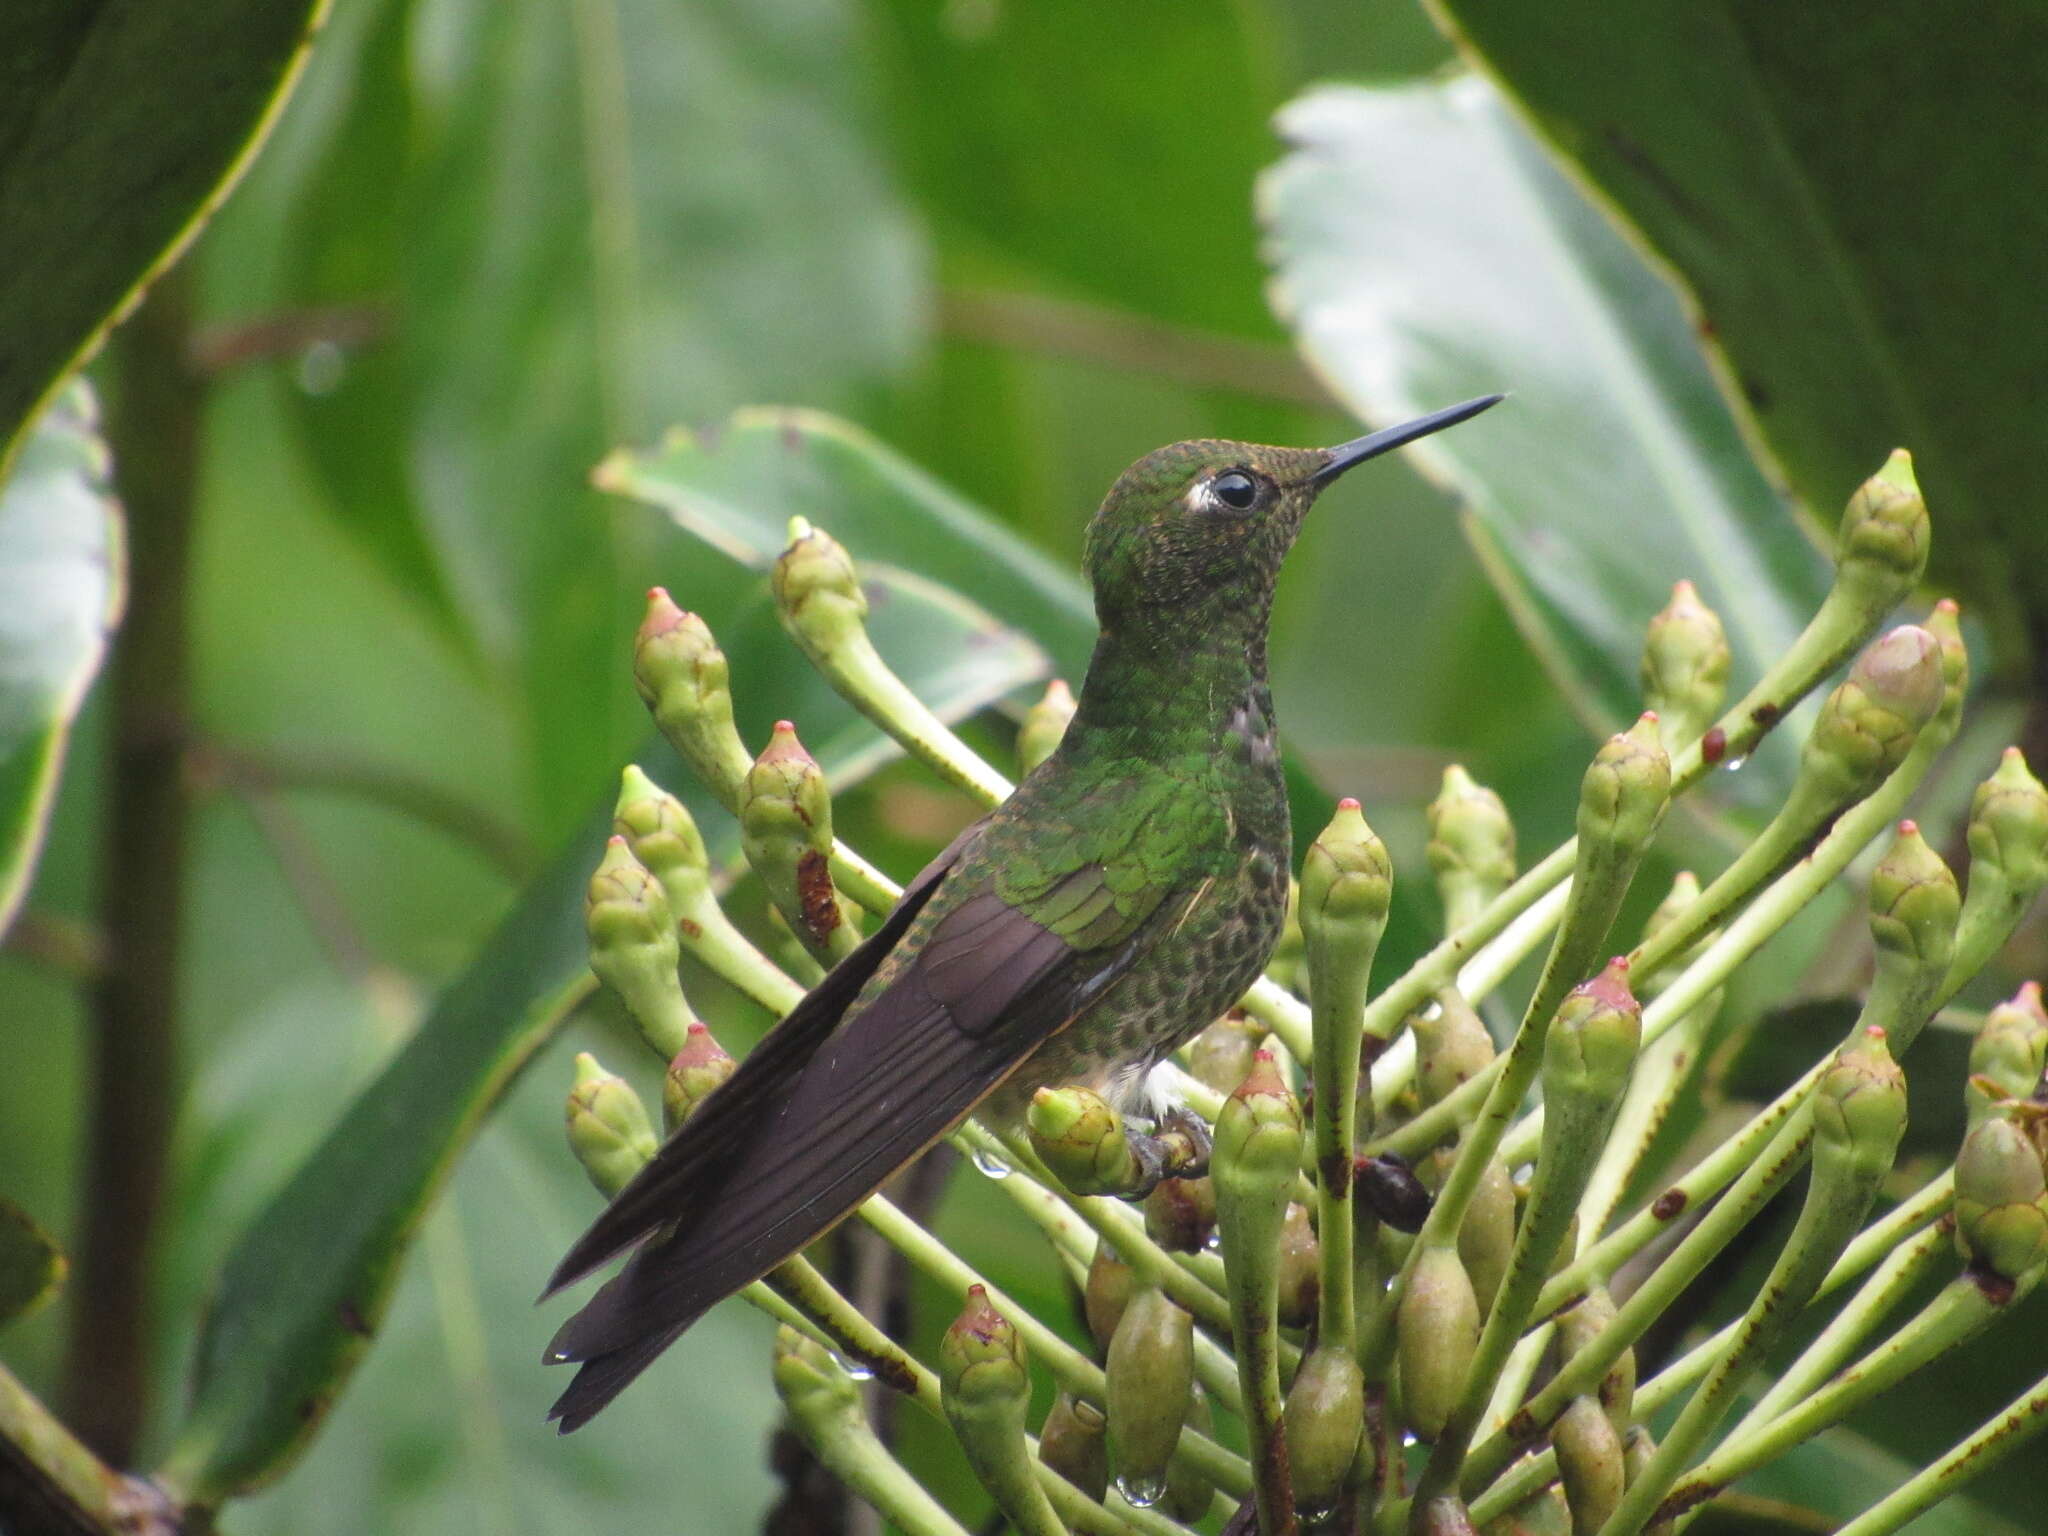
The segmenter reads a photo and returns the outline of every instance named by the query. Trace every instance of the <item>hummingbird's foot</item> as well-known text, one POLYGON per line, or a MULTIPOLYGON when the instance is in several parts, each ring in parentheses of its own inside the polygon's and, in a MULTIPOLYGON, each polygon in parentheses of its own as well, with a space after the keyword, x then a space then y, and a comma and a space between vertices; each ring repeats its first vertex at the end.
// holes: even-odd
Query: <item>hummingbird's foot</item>
POLYGON ((1166 1178, 1200 1178, 1208 1172, 1212 1141, 1210 1130, 1197 1116, 1181 1106, 1166 1110, 1158 1119, 1153 1135, 1125 1130, 1126 1140, 1138 1173, 1136 1187, 1122 1193, 1127 1200, 1143 1200, 1166 1178))

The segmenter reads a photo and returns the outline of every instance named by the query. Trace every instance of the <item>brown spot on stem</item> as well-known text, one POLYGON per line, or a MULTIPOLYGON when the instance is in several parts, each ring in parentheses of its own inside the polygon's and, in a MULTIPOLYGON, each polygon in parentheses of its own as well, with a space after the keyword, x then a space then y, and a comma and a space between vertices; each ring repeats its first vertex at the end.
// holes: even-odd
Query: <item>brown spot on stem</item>
POLYGON ((832 883, 828 858, 816 849, 807 849, 800 855, 797 866, 797 889, 801 918, 807 930, 822 942, 840 925, 841 917, 832 883))
POLYGON ((351 1300, 343 1300, 337 1309, 340 1322, 346 1330, 360 1337, 369 1338, 373 1331, 369 1323, 357 1305, 351 1300))
POLYGON ((1684 1191, 1676 1187, 1672 1187, 1659 1195, 1651 1207, 1651 1215, 1661 1221, 1669 1221, 1683 1212, 1687 1208, 1688 1198, 1684 1191))
POLYGON ((1717 726, 1706 732, 1701 741, 1702 760, 1710 766, 1717 764, 1722 760, 1726 750, 1726 732, 1717 726))
POLYGON ((2004 1306, 2012 1300, 2016 1289, 2014 1281, 1993 1271, 1973 1265, 1966 1272, 1987 1301, 1996 1306, 2004 1306))
POLYGON ((678 919, 678 927, 684 937, 694 940, 702 938, 702 926, 694 920, 685 917, 678 919))
POLYGON ((1765 701, 1755 706, 1751 712, 1751 718, 1761 730, 1768 731, 1782 716, 1782 707, 1771 701, 1765 701))
POLYGON ((1348 1198, 1351 1185, 1353 1161, 1340 1150, 1325 1154, 1318 1164, 1324 1185, 1332 1193, 1333 1197, 1340 1200, 1348 1198))

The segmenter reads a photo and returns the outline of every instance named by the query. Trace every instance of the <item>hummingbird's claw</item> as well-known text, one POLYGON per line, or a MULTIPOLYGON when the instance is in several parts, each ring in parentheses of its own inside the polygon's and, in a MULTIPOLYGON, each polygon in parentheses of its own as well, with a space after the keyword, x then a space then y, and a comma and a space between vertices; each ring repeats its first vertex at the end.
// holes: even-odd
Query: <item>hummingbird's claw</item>
POLYGON ((1183 1107, 1176 1107, 1161 1114, 1151 1135, 1125 1130, 1126 1140, 1138 1172, 1133 1186, 1119 1192, 1126 1200, 1143 1201, 1165 1179, 1189 1179, 1203 1177, 1208 1171, 1212 1142, 1210 1130, 1197 1116, 1183 1107))

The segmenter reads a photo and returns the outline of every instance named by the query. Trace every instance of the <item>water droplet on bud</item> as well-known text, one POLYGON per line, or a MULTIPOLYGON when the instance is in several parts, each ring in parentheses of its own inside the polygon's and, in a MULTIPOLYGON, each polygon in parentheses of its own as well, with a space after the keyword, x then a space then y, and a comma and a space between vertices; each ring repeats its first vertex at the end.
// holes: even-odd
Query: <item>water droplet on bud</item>
POLYGON ((1116 1488, 1123 1498, 1134 1507, 1149 1508, 1158 1503, 1165 1493, 1165 1481, 1163 1477, 1140 1478, 1119 1474, 1116 1479, 1116 1488))
POLYGON ((1749 759, 1747 753, 1729 759, 1725 764, 1725 771, 1732 774, 1738 772, 1745 766, 1749 759))

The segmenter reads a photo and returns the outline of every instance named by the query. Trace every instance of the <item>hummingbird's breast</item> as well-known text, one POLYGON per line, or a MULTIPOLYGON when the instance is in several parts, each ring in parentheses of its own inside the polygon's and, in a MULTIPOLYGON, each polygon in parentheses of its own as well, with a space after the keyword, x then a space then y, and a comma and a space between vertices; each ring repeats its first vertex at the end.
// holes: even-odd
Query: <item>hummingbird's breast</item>
POLYGON ((1122 1109, 1131 1104, 1150 1069, 1235 1004, 1262 971, 1279 939, 1285 916, 1291 834, 1285 783, 1273 731, 1270 699, 1261 683, 1224 711, 1218 740, 1199 774, 1191 774, 1187 794, 1211 796, 1221 816, 1207 818, 1224 830, 1224 843, 1197 862, 1186 886, 1161 907, 1162 934, 1085 1015, 1046 1042, 1006 1085, 998 1109, 1013 1105, 1018 1115, 1038 1086, 1086 1085, 1122 1109))

